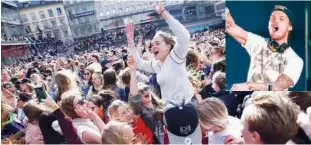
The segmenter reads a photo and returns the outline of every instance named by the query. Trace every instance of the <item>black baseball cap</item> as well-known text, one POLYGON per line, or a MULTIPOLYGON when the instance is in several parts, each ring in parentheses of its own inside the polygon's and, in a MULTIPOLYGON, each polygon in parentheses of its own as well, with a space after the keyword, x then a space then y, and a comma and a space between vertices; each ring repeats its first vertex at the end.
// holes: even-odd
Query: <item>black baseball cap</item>
POLYGON ((289 19, 290 23, 293 25, 295 21, 295 18, 293 12, 286 7, 282 5, 275 5, 271 13, 275 11, 281 11, 285 13, 289 19))
POLYGON ((201 130, 199 123, 198 113, 197 112, 193 104, 188 103, 183 105, 173 107, 169 109, 164 112, 164 122, 168 130, 168 136, 170 145, 171 144, 189 144, 190 141, 190 144, 201 144, 202 135, 201 130))

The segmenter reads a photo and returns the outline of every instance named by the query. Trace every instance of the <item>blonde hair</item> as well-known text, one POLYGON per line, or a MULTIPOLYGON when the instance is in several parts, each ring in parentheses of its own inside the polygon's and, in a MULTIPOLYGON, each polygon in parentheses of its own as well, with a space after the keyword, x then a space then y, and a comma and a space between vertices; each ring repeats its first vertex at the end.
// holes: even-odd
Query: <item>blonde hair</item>
POLYGON ((212 125, 213 125, 223 128, 221 129, 225 129, 227 127, 228 123, 228 117, 229 117, 227 109, 225 105, 220 99, 213 97, 209 98, 207 98, 202 101, 202 102, 198 104, 197 109, 200 121, 205 124, 212 125))
POLYGON ((295 136, 299 128, 296 122, 298 114, 300 111, 299 107, 289 99, 287 95, 284 93, 267 92, 269 93, 257 93, 250 98, 247 103, 242 116, 248 123, 248 130, 252 132, 257 132, 260 136, 262 142, 266 144, 284 144, 290 139, 295 136))
MULTIPOLYGON (((4 98, 3 100, 1 100, 1 128, 2 128, 4 124, 2 123, 5 123, 8 119, 10 115, 10 114, 14 112, 14 108, 10 105, 8 104, 8 100, 7 102, 4 98)), ((5 97, 1 97, 3 98, 5 97)))
POLYGON ((120 100, 114 100, 110 105, 108 108, 108 112, 107 110, 108 115, 111 120, 115 118, 116 118, 117 114, 117 109, 122 106, 126 106, 128 107, 130 106, 126 103, 120 100))
POLYGON ((56 100, 57 102, 61 100, 63 93, 64 93, 72 89, 76 89, 78 92, 79 88, 77 87, 77 83, 76 83, 74 74, 69 71, 71 70, 62 70, 57 73, 55 77, 55 81, 57 85, 57 91, 56 100))
POLYGON ((126 123, 110 120, 105 126, 103 130, 102 137, 102 144, 129 144, 124 140, 123 136, 125 135, 126 128, 127 129, 133 130, 133 128, 129 125, 126 123))
POLYGON ((121 81, 120 85, 121 84, 124 86, 129 86, 130 84, 130 70, 128 67, 120 71, 119 76, 120 79, 117 79, 121 81))

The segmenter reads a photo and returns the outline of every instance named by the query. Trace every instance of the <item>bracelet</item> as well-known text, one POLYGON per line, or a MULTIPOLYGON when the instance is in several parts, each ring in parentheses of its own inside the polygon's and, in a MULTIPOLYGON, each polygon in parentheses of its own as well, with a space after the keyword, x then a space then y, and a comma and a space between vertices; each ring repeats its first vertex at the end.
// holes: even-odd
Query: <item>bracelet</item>
POLYGON ((55 105, 51 107, 53 111, 57 110, 59 107, 56 105, 55 105))
POLYGON ((165 10, 164 8, 160 13, 160 15, 159 13, 160 17, 165 10))

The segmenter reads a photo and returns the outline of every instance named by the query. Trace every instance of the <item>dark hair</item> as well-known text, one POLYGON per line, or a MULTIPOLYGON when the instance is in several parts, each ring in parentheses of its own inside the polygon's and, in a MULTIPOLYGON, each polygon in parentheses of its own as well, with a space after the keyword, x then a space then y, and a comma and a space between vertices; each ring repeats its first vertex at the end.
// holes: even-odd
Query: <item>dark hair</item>
POLYGON ((197 69, 195 68, 199 65, 200 61, 198 54, 193 50, 189 50, 186 56, 186 66, 192 65, 194 66, 190 66, 194 69, 197 69))
POLYGON ((92 85, 92 76, 95 71, 93 68, 86 68, 84 71, 86 70, 91 72, 90 76, 91 74, 91 76, 89 80, 88 81, 88 85, 92 85))
POLYGON ((112 102, 118 98, 117 93, 111 90, 103 90, 99 92, 98 95, 99 96, 101 97, 102 101, 103 109, 106 110, 107 110, 109 106, 112 102))
POLYGON ((226 65, 225 60, 221 60, 219 61, 218 61, 212 64, 213 71, 210 72, 210 76, 213 76, 215 72, 220 71, 221 72, 225 72, 226 65))
POLYGON ((218 86, 220 90, 225 90, 226 88, 226 80, 225 76, 219 75, 217 76, 216 76, 214 81, 218 86))
POLYGON ((23 109, 23 110, 25 114, 28 119, 29 122, 32 123, 35 121, 38 121, 41 116, 43 112, 44 111, 36 107, 31 104, 27 103, 29 104, 26 104, 23 109))
POLYGON ((90 56, 94 58, 98 61, 96 62, 99 62, 99 56, 95 54, 94 54, 90 56))
POLYGON ((89 99, 88 97, 88 101, 92 102, 94 104, 99 107, 103 105, 102 102, 103 104, 102 98, 98 95, 92 95, 89 99))
POLYGON ((122 61, 119 62, 114 64, 113 67, 118 74, 120 71, 124 66, 122 62, 122 61))
POLYGON ((19 100, 25 103, 26 102, 27 102, 32 99, 32 94, 23 92, 19 94, 19 100))
POLYGON ((117 76, 115 70, 113 69, 108 69, 104 72, 103 76, 104 82, 104 87, 107 87, 116 85, 117 80, 117 76))
POLYGON ((300 106, 301 110, 306 111, 306 110, 310 105, 311 107, 311 92, 290 92, 288 96, 291 100, 299 106, 300 106))

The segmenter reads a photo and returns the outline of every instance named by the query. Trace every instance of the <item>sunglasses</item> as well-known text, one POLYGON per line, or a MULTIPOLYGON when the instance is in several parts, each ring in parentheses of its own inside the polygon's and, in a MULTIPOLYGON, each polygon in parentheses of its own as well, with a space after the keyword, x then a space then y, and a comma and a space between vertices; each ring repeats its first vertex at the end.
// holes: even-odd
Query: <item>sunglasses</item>
POLYGON ((90 73, 86 73, 83 75, 90 75, 90 73))
POLYGON ((149 88, 147 87, 138 91, 140 92, 138 93, 142 94, 146 91, 149 91, 149 88))
POLYGON ((83 98, 81 99, 76 103, 80 105, 84 105, 85 104, 85 100, 83 98))

